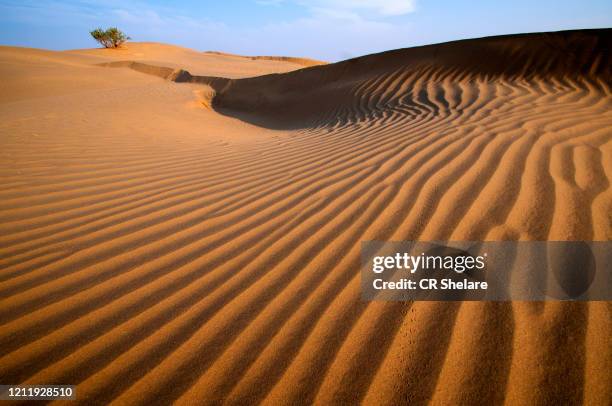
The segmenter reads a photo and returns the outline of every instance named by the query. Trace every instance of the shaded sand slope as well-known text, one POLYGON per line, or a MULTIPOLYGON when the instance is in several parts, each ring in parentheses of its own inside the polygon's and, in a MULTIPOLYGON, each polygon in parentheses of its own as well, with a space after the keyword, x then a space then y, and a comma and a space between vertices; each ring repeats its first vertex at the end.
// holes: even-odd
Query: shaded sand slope
POLYGON ((292 127, 298 125, 306 127, 326 126, 358 121, 369 115, 399 106, 414 107, 432 100, 443 109, 451 110, 449 103, 461 103, 461 88, 477 88, 479 84, 498 83, 502 81, 530 81, 543 82, 553 90, 557 82, 563 87, 576 87, 575 81, 588 80, 596 88, 612 83, 612 30, 597 30, 503 36, 460 41, 393 51, 361 57, 322 67, 297 71, 289 75, 272 75, 230 82, 216 98, 216 106, 252 115, 252 120, 264 125, 292 127))
POLYGON ((28 71, 37 72, 38 51, 2 48, 0 68, 23 73, 10 85, 21 92, 19 99, 2 94, 0 102, 0 383, 74 383, 82 402, 210 404, 443 404, 610 404, 612 308, 608 302, 570 303, 367 303, 360 301, 360 242, 364 240, 609 240, 612 236, 612 120, 608 29, 483 39, 394 51, 284 74, 235 81, 178 71, 176 66, 124 63, 125 68, 111 69, 97 65, 111 58, 72 62, 70 54, 57 53, 58 62, 47 61, 49 89, 28 89, 28 71), (55 75, 63 69, 73 69, 69 77, 55 75), (150 66, 138 72, 125 66, 150 66))

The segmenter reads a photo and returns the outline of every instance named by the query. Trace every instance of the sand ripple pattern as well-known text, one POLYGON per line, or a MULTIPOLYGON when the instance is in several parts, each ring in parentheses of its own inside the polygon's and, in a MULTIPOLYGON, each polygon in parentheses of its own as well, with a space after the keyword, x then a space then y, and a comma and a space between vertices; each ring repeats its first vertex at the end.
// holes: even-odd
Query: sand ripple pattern
MULTIPOLYGON (((41 170, 37 183, 23 187, 19 172, 4 179, 0 193, 0 383, 77 383, 80 403, 155 404, 399 404, 610 404, 612 391, 611 306, 606 302, 576 303, 369 303, 361 302, 358 271, 361 240, 610 240, 612 236, 612 93, 608 69, 596 52, 586 69, 556 74, 556 60, 546 55, 531 65, 553 64, 547 78, 519 72, 469 71, 462 63, 431 62, 418 49, 412 57, 426 58, 411 66, 385 54, 278 75, 232 81, 192 77, 188 81, 210 84, 212 105, 222 113, 284 133, 244 148, 219 143, 195 148, 178 145, 155 148, 110 137, 93 152, 80 151, 78 138, 45 145, 79 172, 44 172, 47 157, 36 149, 26 158, 41 170), (302 82, 306 82, 316 90, 301 92, 302 82)), ((7 155, 22 145, 5 143, 7 155)), ((160 76, 176 79, 170 70, 160 76)))

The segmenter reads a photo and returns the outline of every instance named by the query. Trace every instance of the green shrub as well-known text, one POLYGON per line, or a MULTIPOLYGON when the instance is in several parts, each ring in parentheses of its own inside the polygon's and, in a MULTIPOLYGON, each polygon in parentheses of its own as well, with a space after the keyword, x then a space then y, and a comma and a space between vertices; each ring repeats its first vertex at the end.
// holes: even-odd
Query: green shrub
POLYGON ((103 28, 98 28, 90 32, 91 36, 98 42, 106 48, 116 48, 120 46, 128 40, 131 40, 128 36, 116 27, 111 27, 106 30, 101 29, 103 28))

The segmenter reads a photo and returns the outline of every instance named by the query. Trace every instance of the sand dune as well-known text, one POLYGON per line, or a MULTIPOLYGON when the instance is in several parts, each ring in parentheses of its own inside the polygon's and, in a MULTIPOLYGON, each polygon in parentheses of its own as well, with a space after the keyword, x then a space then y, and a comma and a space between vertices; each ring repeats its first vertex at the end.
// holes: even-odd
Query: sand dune
POLYGON ((215 55, 230 56, 238 58, 246 58, 252 60, 266 60, 288 62, 293 63, 307 67, 312 66, 323 65, 327 63, 325 62, 308 58, 295 57, 279 56, 247 56, 228 53, 216 51, 207 51, 204 53, 215 55))
POLYGON ((360 241, 368 240, 611 240, 612 236, 612 110, 610 57, 611 29, 477 39, 394 51, 299 70, 290 62, 208 55, 165 45, 136 44, 124 54, 103 50, 60 52, 0 47, 0 73, 4 78, 0 101, 0 383, 73 383, 81 403, 154 404, 353 404, 610 404, 612 397, 611 303, 452 302, 370 303, 360 301, 360 241))

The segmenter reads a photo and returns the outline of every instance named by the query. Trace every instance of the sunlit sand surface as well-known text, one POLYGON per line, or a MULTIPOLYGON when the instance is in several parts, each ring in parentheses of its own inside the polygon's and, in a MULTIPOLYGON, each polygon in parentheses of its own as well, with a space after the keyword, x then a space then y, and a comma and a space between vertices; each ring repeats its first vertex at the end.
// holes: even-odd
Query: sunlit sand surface
POLYGON ((0 322, 0 383, 76 384, 80 403, 163 404, 372 404, 610 404, 612 391, 612 309, 609 302, 458 302, 370 303, 360 300, 360 242, 367 240, 610 240, 612 236, 612 163, 611 30, 596 30, 480 39, 393 51, 328 65, 300 59, 257 59, 151 43, 129 43, 125 49, 58 52, 0 46, 0 322))

